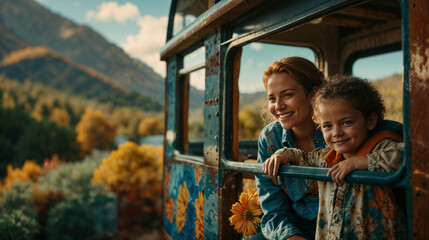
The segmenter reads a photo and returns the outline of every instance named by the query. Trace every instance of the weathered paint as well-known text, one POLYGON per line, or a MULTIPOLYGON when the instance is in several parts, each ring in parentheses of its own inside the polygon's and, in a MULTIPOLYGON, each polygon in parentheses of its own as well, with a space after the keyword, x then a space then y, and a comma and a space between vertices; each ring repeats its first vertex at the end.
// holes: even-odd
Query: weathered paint
POLYGON ((207 171, 200 165, 189 165, 181 163, 172 163, 165 169, 164 190, 164 206, 173 203, 173 208, 163 207, 163 220, 164 238, 179 239, 196 239, 197 233, 199 229, 195 227, 197 219, 203 217, 204 223, 204 233, 205 239, 217 239, 218 225, 217 218, 218 220, 218 193, 215 187, 217 183, 212 181, 217 179, 217 176, 211 176, 211 171, 207 171), (199 198, 199 193, 203 193, 204 203, 203 216, 198 216, 195 208, 197 199, 199 198), (182 210, 185 205, 186 211, 178 211, 178 205, 182 210), (181 196, 180 188, 185 193, 185 197, 181 196), (179 197, 182 200, 178 201, 179 197), (169 218, 168 214, 171 214, 169 218))
POLYGON ((427 220, 429 217, 429 194, 428 189, 429 177, 428 179, 429 165, 428 157, 429 155, 429 149, 428 145, 429 141, 429 89, 428 85, 429 81, 429 19, 429 2, 426 0, 410 0, 408 4, 409 10, 409 42, 410 70, 409 74, 410 82, 410 120, 411 146, 411 155, 412 159, 411 164, 412 224, 412 239, 429 239, 429 230, 427 227, 427 220))

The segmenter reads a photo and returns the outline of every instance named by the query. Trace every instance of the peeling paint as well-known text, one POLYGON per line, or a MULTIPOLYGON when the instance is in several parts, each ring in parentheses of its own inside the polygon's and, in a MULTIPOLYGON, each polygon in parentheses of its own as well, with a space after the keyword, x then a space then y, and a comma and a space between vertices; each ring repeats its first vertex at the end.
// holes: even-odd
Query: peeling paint
POLYGON ((429 179, 429 174, 425 172, 423 172, 419 170, 416 170, 412 173, 415 175, 424 175, 422 176, 429 179))
POLYGON ((418 187, 416 187, 415 190, 416 192, 423 193, 427 194, 428 192, 428 190, 418 187))
POLYGON ((418 44, 413 44, 416 49, 415 54, 414 52, 411 56, 411 63, 410 61, 411 69, 413 70, 412 74, 416 77, 418 78, 412 83, 418 88, 422 88, 424 92, 427 88, 429 88, 428 84, 429 78, 429 49, 426 48, 423 54, 420 47, 415 45, 417 45, 418 44))
POLYGON ((174 142, 175 138, 175 132, 171 130, 168 130, 166 134, 166 139, 171 142, 174 142))

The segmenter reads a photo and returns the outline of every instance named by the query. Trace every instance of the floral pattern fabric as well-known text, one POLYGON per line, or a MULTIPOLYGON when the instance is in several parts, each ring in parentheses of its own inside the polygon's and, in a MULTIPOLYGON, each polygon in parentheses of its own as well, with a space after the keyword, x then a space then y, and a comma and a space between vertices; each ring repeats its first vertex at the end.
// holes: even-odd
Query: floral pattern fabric
MULTIPOLYGON (((338 185, 332 182, 325 182, 319 181, 319 209, 316 233, 316 239, 407 239, 406 221, 405 217, 398 205, 390 188, 351 183, 349 184, 338 185)), ((376 145, 372 152, 368 156, 368 170, 384 172, 397 170, 402 165, 402 157, 401 153, 404 147, 404 143, 396 143, 388 139, 382 141, 376 145)), ((310 166, 314 166, 327 167, 324 157, 332 150, 329 147, 308 152, 304 152, 298 149, 284 149, 280 150, 275 153, 285 155, 289 160, 310 166)))

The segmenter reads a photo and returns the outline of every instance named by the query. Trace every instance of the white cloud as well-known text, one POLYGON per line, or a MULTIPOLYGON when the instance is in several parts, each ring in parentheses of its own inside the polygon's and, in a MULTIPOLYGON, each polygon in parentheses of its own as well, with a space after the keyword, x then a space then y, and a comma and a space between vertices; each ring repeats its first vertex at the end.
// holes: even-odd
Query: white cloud
POLYGON ((127 38, 125 43, 121 44, 121 47, 130 55, 141 60, 147 64, 154 69, 154 71, 161 75, 161 76, 165 76, 165 62, 160 60, 160 51, 161 47, 165 44, 166 38, 166 34, 168 19, 166 16, 157 18, 147 15, 139 18, 137 23, 140 27, 139 33, 136 35, 129 35, 127 38))
POLYGON ((95 19, 101 21, 109 21, 113 20, 124 24, 127 20, 132 20, 138 18, 140 14, 137 6, 133 5, 133 4, 128 2, 123 5, 119 5, 115 2, 106 2, 98 6, 98 11, 88 11, 86 15, 86 19, 95 19))
POLYGON ((256 51, 260 51, 263 47, 261 43, 252 43, 249 45, 251 49, 256 51))

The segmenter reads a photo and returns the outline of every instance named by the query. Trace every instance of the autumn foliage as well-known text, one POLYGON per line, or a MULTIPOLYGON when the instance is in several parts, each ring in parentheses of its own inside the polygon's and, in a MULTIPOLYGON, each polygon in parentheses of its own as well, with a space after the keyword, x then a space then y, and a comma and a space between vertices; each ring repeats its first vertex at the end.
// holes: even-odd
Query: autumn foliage
POLYGON ((92 183, 97 184, 102 184, 108 187, 111 191, 121 195, 137 195, 143 200, 146 212, 153 211, 153 207, 160 212, 160 202, 162 191, 162 155, 163 151, 161 146, 143 145, 140 146, 132 142, 127 142, 120 145, 118 149, 111 152, 110 156, 104 159, 100 166, 94 173, 92 183))
POLYGON ((116 131, 116 125, 110 121, 107 115, 100 111, 87 108, 85 111, 76 127, 76 131, 77 135, 76 140, 81 146, 82 152, 86 154, 91 152, 94 149, 110 149, 115 137, 116 131))
POLYGON ((164 126, 163 127, 163 122, 155 118, 145 118, 140 121, 138 128, 138 133, 142 136, 154 135, 158 135, 163 134, 164 126))

